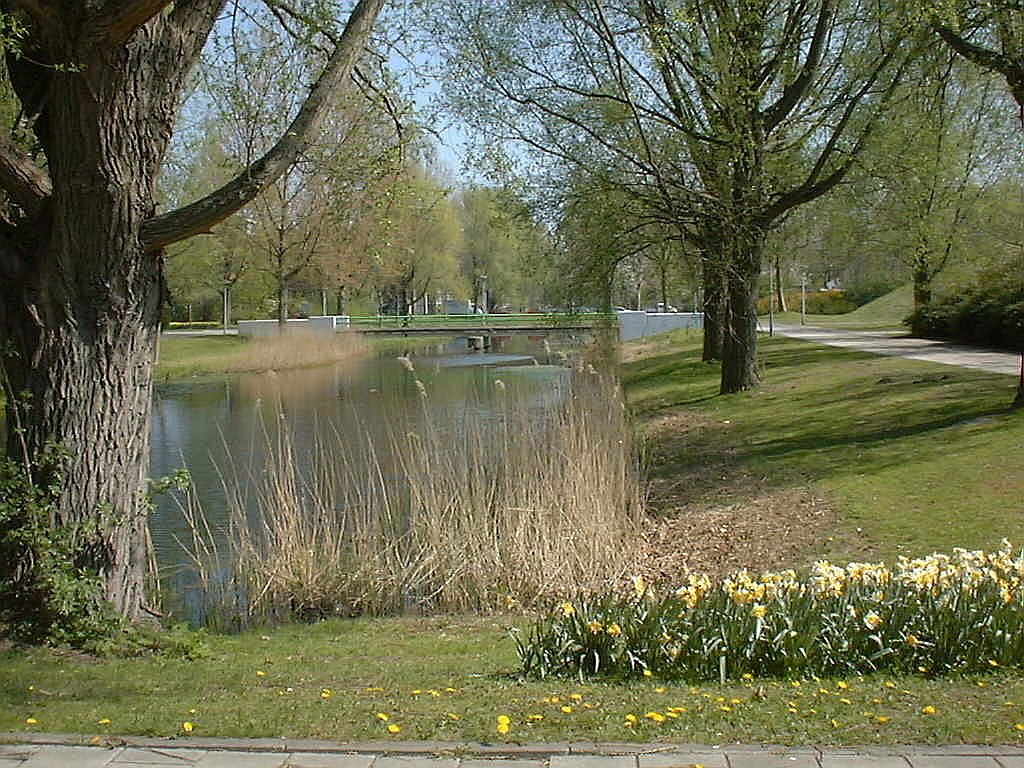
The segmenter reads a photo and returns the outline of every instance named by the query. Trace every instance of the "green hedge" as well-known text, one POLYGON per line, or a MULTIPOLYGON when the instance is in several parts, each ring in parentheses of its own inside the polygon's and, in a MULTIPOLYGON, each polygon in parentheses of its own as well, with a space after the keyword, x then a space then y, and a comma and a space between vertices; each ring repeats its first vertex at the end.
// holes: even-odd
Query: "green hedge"
POLYGON ((969 290, 960 294, 944 297, 914 311, 906 321, 915 335, 931 338, 946 339, 987 346, 1017 350, 1024 350, 1024 285, 1004 285, 969 290))

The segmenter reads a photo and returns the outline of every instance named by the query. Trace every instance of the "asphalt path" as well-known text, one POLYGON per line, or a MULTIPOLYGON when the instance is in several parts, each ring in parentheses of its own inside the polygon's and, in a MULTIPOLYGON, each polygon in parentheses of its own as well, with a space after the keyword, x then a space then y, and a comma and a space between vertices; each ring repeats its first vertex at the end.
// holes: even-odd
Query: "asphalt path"
MULTIPOLYGON (((946 342, 911 337, 900 331, 856 331, 805 326, 775 324, 774 332, 780 335, 823 345, 847 348, 879 355, 905 358, 974 369, 1015 376, 1019 375, 1020 355, 1012 353, 946 342)), ((762 323, 761 330, 767 332, 767 327, 762 323)))

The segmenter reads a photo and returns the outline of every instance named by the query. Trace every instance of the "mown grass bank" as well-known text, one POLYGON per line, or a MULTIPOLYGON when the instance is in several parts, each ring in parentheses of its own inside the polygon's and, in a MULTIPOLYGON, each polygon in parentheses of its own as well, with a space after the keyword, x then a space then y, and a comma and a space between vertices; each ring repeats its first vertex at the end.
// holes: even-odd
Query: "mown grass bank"
POLYGON ((682 504, 734 505, 739 516, 750 498, 784 494, 788 489, 809 489, 822 498, 834 515, 827 529, 821 529, 797 566, 819 556, 858 560, 920 554, 957 547, 995 549, 1005 535, 1020 545, 1024 491, 1024 413, 1009 410, 1016 384, 1012 377, 935 364, 884 357, 779 338, 761 338, 760 354, 765 380, 756 392, 717 397, 719 367, 701 362, 698 336, 660 336, 634 348, 622 374, 628 400, 649 441, 656 503, 666 515, 682 504), (677 489, 659 499, 658 487, 666 485, 677 489))
POLYGON ((761 742, 797 744, 1015 742, 1024 734, 1024 680, 1006 673, 950 681, 880 677, 795 681, 755 681, 698 687, 649 679, 637 682, 522 681, 516 677, 513 644, 500 620, 436 618, 432 619, 340 620, 209 639, 207 658, 181 660, 159 657, 128 659, 86 659, 42 649, 0 653, 0 730, 178 736, 187 744, 183 723, 192 723, 192 736, 284 736, 355 740, 418 739, 497 742, 592 740, 600 741, 761 742), (510 730, 504 737, 495 731, 499 715, 509 716, 510 730))

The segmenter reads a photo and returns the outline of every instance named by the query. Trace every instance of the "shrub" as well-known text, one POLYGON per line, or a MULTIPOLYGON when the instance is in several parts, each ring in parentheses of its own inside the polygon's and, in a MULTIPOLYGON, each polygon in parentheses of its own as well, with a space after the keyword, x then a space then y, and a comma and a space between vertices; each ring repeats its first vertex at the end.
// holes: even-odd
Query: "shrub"
POLYGON ((882 564, 851 563, 843 568, 821 560, 803 579, 791 570, 754 577, 743 570, 714 586, 706 576, 691 575, 683 586, 665 594, 655 594, 638 581, 633 596, 606 595, 561 602, 535 623, 525 640, 515 636, 524 672, 532 677, 654 674, 660 677, 702 680, 749 675, 781 677, 822 676, 890 670, 896 673, 963 674, 1024 663, 1024 554, 1013 556, 1008 542, 996 553, 956 549, 952 556, 939 554, 912 560, 902 556, 893 570, 882 564))
POLYGON ((944 297, 917 309, 908 317, 907 322, 914 334, 928 338, 948 339, 987 346, 1017 350, 1024 349, 1024 287, 1009 282, 968 290, 958 294, 944 297))
POLYGON ((102 585, 98 574, 76 563, 73 530, 51 527, 50 518, 59 493, 64 452, 52 448, 34 467, 0 457, 0 618, 16 638, 95 649, 108 644, 120 627, 120 621, 103 597, 102 585))
MULTIPOLYGON (((848 298, 843 291, 836 290, 818 291, 808 290, 806 294, 806 310, 808 314, 831 315, 848 313, 856 309, 857 305, 848 298)), ((799 290, 785 292, 787 307, 790 311, 800 312, 801 304, 801 294, 799 290)), ((766 296, 758 300, 757 308, 759 314, 768 314, 768 297, 766 296)), ((774 307, 779 312, 779 306, 774 307)))

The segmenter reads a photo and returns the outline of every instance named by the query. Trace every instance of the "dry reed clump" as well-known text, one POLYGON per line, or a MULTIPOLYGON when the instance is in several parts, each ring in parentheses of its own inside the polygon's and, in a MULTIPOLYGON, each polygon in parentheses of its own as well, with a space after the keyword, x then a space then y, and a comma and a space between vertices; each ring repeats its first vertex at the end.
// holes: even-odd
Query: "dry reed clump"
POLYGON ((352 332, 337 332, 330 336, 307 331, 291 330, 285 334, 253 338, 232 358, 226 361, 224 368, 229 372, 255 371, 310 367, 349 360, 366 353, 370 347, 360 334, 352 332))
POLYGON ((393 613, 409 610, 467 611, 504 609, 574 592, 595 592, 627 577, 637 561, 644 502, 637 464, 632 452, 621 397, 615 384, 595 373, 581 373, 568 386, 562 406, 541 417, 522 408, 499 390, 498 414, 493 422, 469 422, 447 432, 431 424, 406 433, 395 429, 381 454, 365 435, 342 435, 328 429, 307 455, 298 455, 294 439, 285 428, 273 435, 254 510, 246 512, 240 484, 230 490, 232 513, 224 551, 211 544, 216 538, 193 509, 193 552, 215 614, 241 623, 286 617, 393 613))

